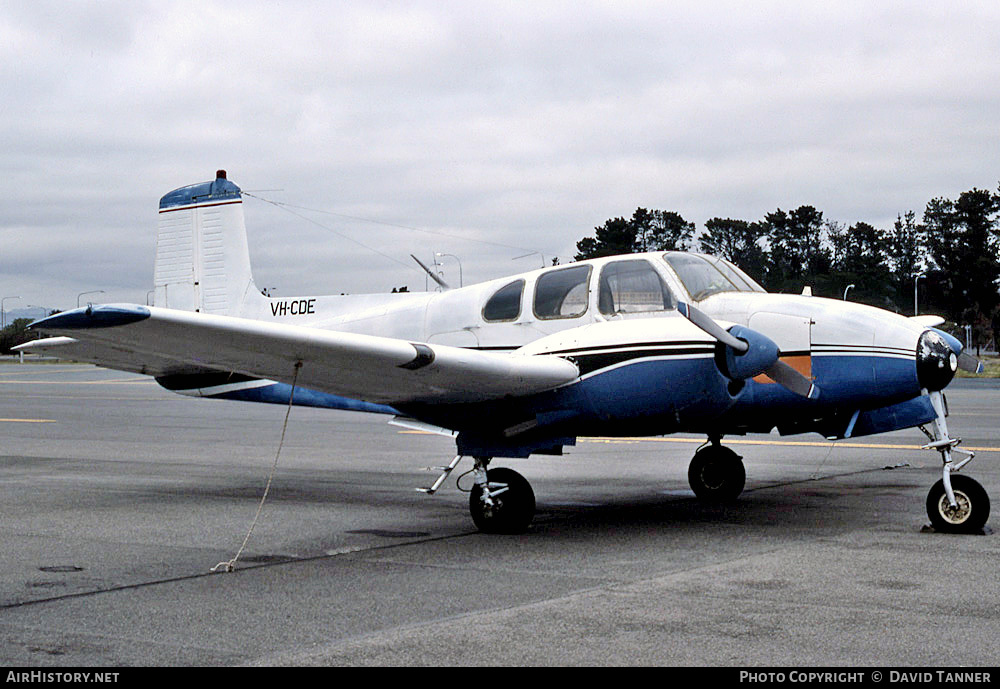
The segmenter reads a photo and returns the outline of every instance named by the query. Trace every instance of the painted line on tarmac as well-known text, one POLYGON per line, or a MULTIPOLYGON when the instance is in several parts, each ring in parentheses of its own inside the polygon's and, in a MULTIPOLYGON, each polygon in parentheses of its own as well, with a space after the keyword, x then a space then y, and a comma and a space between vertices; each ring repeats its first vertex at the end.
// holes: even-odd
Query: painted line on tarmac
MULTIPOLYGON (((726 439, 724 444, 741 445, 790 446, 829 448, 880 449, 918 451, 924 451, 924 447, 920 445, 911 445, 876 443, 846 443, 838 441, 821 442, 817 441, 789 441, 738 439, 726 439)), ((636 437, 580 437, 578 441, 612 444, 620 443, 625 444, 645 442, 657 442, 699 444, 705 444, 707 440, 696 438, 636 437)), ((980 447, 958 446, 962 449, 977 452, 1000 452, 1000 448, 994 447, 980 447)))
MULTIPOLYGON (((922 445, 910 445, 867 443, 849 443, 839 442, 759 440, 743 439, 727 439, 724 444, 741 445, 788 446, 815 447, 827 448, 834 447, 861 449, 881 449, 919 451, 926 450, 922 445)), ((686 444, 704 444, 708 442, 704 439, 691 438, 644 437, 579 437, 578 442, 585 442, 611 444, 633 444, 647 442, 685 443, 686 444)), ((992 447, 977 447, 961 446, 963 449, 976 452, 1000 452, 1000 448, 992 447)), ((413 430, 400 430, 401 434, 436 435, 429 431, 413 430)))
POLYGON ((120 379, 89 381, 48 381, 26 380, 18 380, 0 379, 0 384, 45 385, 93 385, 116 384, 149 384, 156 382, 152 379, 120 379))
POLYGON ((0 422, 9 423, 56 423, 56 420, 48 419, 29 419, 7 418, 0 418, 0 422))
POLYGON ((95 373, 95 369, 91 367, 87 368, 71 367, 60 368, 54 367, 40 367, 29 370, 7 370, 0 374, 0 379, 11 377, 39 375, 48 375, 70 373, 86 373, 91 375, 95 373))
MULTIPOLYGON (((838 441, 821 442, 817 441, 787 441, 771 440, 727 439, 724 444, 731 445, 793 446, 830 448, 877 449, 919 451, 925 451, 924 447, 920 445, 910 445, 875 443, 846 443, 838 441)), ((689 444, 706 444, 708 440, 697 438, 641 437, 579 437, 578 441, 583 442, 610 444, 632 444, 648 442, 682 443, 689 444)), ((994 447, 978 447, 960 446, 962 449, 975 452, 1000 452, 1000 448, 994 447)), ((402 430, 400 434, 415 434, 436 435, 428 431, 414 430, 402 430)))

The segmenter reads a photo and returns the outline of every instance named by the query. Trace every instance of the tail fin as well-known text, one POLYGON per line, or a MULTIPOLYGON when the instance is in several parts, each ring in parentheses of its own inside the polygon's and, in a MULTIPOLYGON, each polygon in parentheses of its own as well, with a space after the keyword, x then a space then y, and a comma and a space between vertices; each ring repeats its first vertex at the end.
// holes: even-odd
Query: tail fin
POLYGON ((238 315, 253 310, 264 297, 254 284, 251 272, 240 188, 226 179, 226 172, 220 169, 215 180, 179 188, 162 197, 159 206, 159 219, 154 277, 155 294, 154 305, 176 309, 226 315, 238 315))

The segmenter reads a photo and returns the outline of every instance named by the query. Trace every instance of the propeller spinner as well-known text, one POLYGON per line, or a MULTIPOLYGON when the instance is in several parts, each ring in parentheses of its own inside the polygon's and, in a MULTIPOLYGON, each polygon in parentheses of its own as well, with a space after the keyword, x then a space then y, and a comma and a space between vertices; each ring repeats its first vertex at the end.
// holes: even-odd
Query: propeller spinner
POLYGON ((727 347, 726 354, 726 371, 733 377, 744 379, 764 373, 776 382, 796 394, 809 399, 816 399, 819 395, 819 390, 810 379, 780 360, 781 352, 777 345, 763 334, 746 327, 735 325, 727 330, 705 313, 688 304, 680 302, 677 310, 696 326, 727 347))

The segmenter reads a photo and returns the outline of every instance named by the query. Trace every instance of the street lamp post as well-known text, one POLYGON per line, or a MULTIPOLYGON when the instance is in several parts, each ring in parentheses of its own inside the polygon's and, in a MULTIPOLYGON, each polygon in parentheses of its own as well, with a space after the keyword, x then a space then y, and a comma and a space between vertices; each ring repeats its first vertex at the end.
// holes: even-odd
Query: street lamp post
POLYGON ((436 252, 435 255, 437 257, 450 257, 454 258, 457 262, 459 267, 460 275, 460 287, 462 287, 464 283, 463 281, 462 266, 460 259, 456 256, 452 254, 446 253, 436 252))
POLYGON ((9 296, 0 298, 0 329, 6 327, 5 313, 4 302, 9 299, 20 299, 20 296, 9 296))
POLYGON ((541 257, 541 267, 544 268, 546 267, 544 254, 538 251, 532 251, 532 252, 515 257, 511 260, 516 260, 537 254, 541 257))
POLYGON ((915 277, 914 282, 914 316, 919 315, 918 306, 918 282, 920 278, 925 277, 925 274, 920 274, 915 277))
POLYGON ((77 299, 77 307, 80 308, 80 298, 85 295, 89 294, 104 293, 104 290, 95 290, 93 291, 88 291, 79 293, 77 299))
POLYGON ((850 289, 855 287, 855 284, 849 284, 845 289, 843 296, 843 300, 847 301, 847 296, 850 289))

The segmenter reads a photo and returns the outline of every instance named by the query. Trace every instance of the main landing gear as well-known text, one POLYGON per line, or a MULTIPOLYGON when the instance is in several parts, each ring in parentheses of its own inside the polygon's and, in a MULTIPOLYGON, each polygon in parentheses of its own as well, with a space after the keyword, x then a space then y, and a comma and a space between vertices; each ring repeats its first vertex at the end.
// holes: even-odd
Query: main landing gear
POLYGON ((716 504, 733 502, 739 497, 745 486, 746 474, 742 458, 732 450, 721 445, 718 437, 711 437, 711 444, 703 447, 697 451, 689 466, 688 476, 690 485, 696 496, 703 501, 716 504))
POLYGON ((922 431, 928 436, 929 441, 924 449, 934 449, 940 452, 943 464, 942 478, 933 485, 927 497, 926 508, 932 526, 937 532, 952 533, 982 533, 990 512, 990 501, 988 495, 981 485, 972 478, 956 473, 973 459, 974 453, 956 449, 961 439, 952 439, 948 434, 945 405, 942 392, 930 392, 929 397, 938 417, 931 423, 931 432, 921 426, 922 431), (966 458, 954 463, 952 452, 964 454, 966 458))
MULTIPOLYGON (((495 534, 521 534, 528 529, 533 519, 536 506, 535 497, 529 482, 517 472, 507 468, 487 469, 491 458, 476 457, 472 471, 474 484, 470 491, 470 512, 474 523, 481 532, 495 534)), ((462 457, 458 455, 447 467, 437 467, 443 472, 431 487, 418 489, 432 495, 457 466, 462 457)))
POLYGON ((486 469, 488 461, 477 458, 473 472, 475 483, 470 493, 470 510, 472 518, 478 529, 484 533, 503 534, 519 534, 527 530, 533 518, 536 506, 534 493, 528 481, 518 473, 510 469, 504 468, 486 469))

